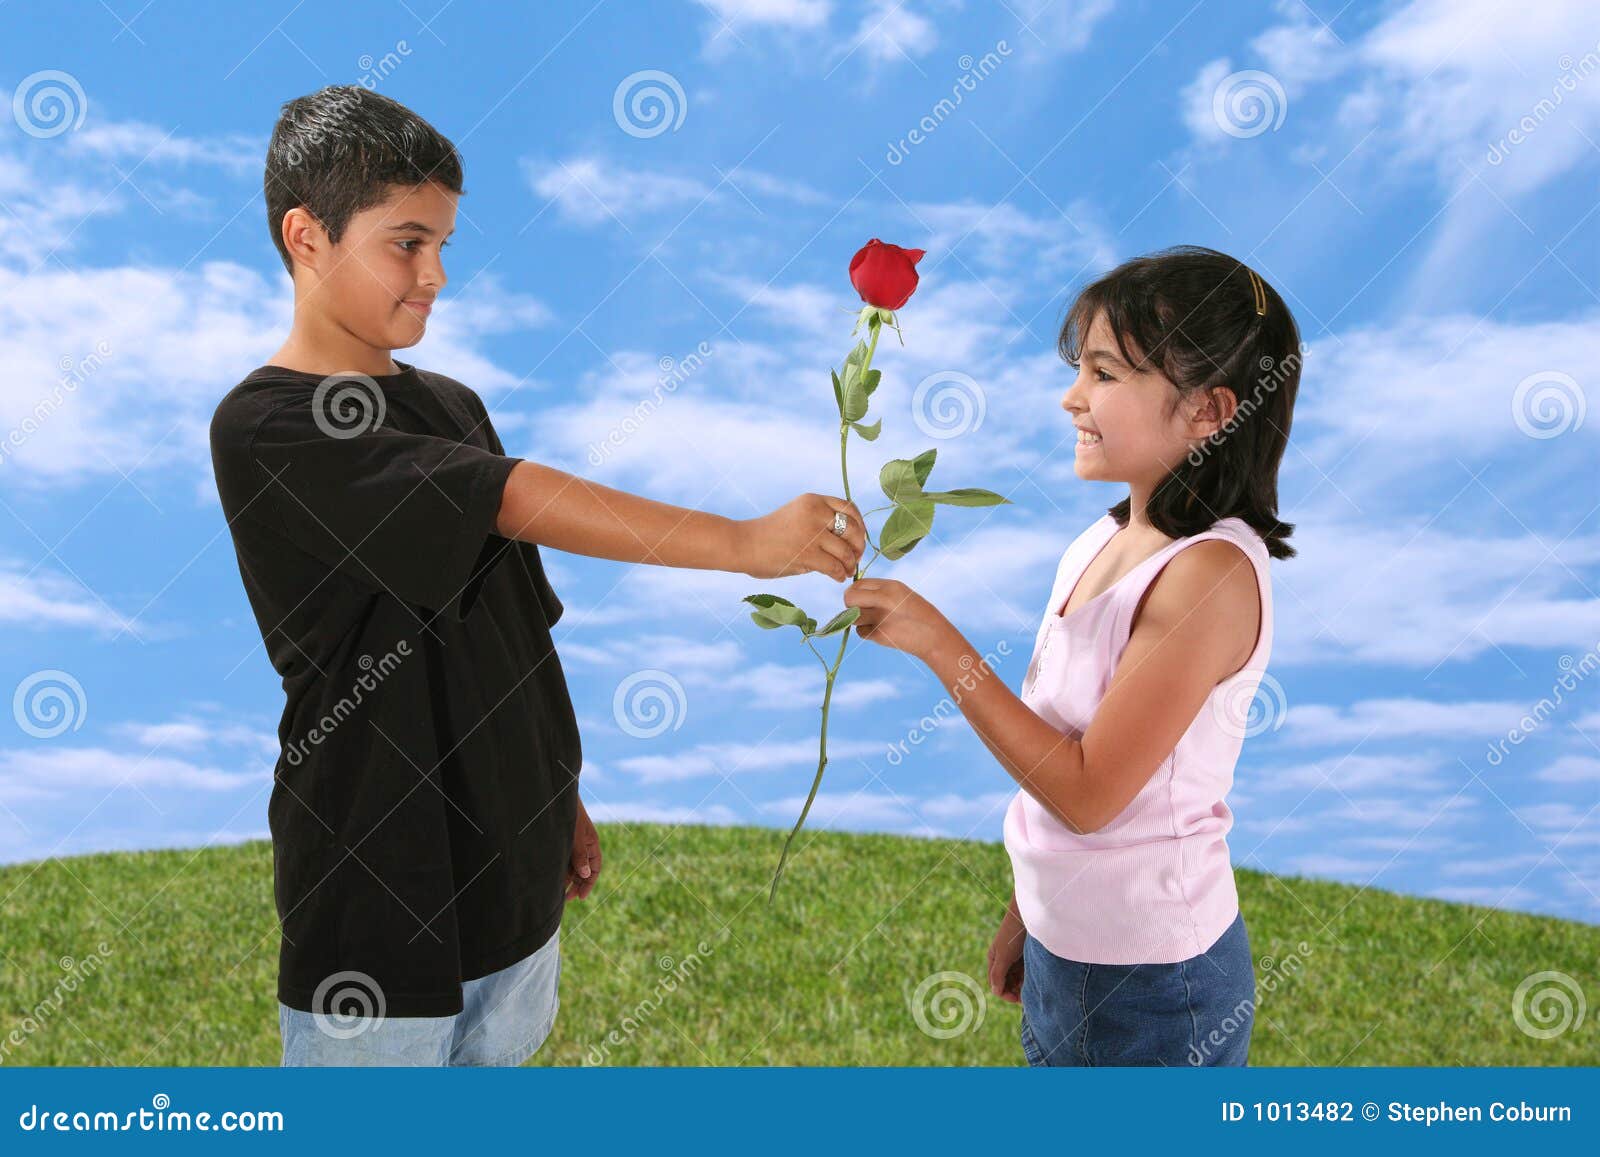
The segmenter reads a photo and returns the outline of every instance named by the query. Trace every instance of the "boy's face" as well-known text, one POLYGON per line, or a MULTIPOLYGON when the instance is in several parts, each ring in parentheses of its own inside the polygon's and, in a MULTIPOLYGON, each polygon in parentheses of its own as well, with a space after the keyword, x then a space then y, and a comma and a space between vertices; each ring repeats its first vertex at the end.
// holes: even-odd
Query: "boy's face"
POLYGON ((454 228, 459 196, 430 181, 415 187, 393 186, 388 199, 355 215, 337 244, 330 246, 318 228, 319 245, 312 262, 318 279, 316 292, 327 315, 350 334, 375 349, 388 350, 413 346, 423 337, 431 305, 446 283, 441 251, 454 228))

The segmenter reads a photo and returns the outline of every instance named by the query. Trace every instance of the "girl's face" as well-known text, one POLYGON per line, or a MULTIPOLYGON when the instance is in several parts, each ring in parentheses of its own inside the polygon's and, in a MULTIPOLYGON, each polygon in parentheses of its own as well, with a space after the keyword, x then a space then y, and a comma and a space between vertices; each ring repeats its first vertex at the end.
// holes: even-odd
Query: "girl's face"
POLYGON ((1123 359, 1110 326, 1097 314, 1082 345, 1077 377, 1061 401, 1078 430, 1075 463, 1076 475, 1085 480, 1123 482, 1138 486, 1153 486, 1180 463, 1193 445, 1219 427, 1214 406, 1193 396, 1180 402, 1180 392, 1166 376, 1152 366, 1136 371, 1123 359))

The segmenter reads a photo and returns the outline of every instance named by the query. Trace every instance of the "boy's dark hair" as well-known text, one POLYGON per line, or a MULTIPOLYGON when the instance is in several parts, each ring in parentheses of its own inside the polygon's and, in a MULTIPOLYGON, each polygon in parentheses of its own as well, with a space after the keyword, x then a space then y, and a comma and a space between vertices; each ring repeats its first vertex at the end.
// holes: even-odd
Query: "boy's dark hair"
MULTIPOLYGON (((1236 515, 1258 532, 1273 558, 1291 558, 1298 552, 1286 543, 1294 527, 1277 518, 1277 474, 1287 442, 1300 375, 1302 352, 1297 324, 1279 295, 1262 281, 1266 310, 1258 314, 1256 289, 1249 269, 1233 257, 1201 246, 1180 245, 1127 261, 1084 288, 1069 307, 1058 338, 1059 354, 1075 368, 1094 318, 1103 314, 1128 365, 1162 373, 1184 394, 1225 385, 1238 399, 1237 413, 1211 438, 1202 443, 1158 485, 1148 501, 1149 523, 1168 537, 1185 537, 1202 532, 1221 519, 1236 515)), ((1131 499, 1126 498, 1108 510, 1122 526, 1127 524, 1131 499)))
POLYGON ((430 180, 457 194, 464 192, 461 160, 453 144, 427 122, 396 101, 359 85, 338 85, 287 101, 282 108, 268 147, 264 179, 264 191, 270 232, 285 266, 292 276, 294 266, 281 236, 285 213, 302 205, 322 224, 331 242, 338 243, 354 214, 383 202, 393 185, 416 186, 430 180))

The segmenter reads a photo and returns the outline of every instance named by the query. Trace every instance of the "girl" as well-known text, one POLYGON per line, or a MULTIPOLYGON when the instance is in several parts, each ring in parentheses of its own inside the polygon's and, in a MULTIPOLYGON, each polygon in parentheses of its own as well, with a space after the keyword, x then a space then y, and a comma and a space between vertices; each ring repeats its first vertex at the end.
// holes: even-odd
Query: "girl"
POLYGON ((981 655, 939 611, 901 582, 860 579, 845 593, 861 637, 921 658, 945 684, 980 737, 1019 787, 1003 823, 1015 888, 989 952, 989 983, 998 997, 1022 1004, 1021 1045, 1030 1065, 1245 1065, 1256 998, 1252 959, 1225 838, 1233 819, 1225 798, 1273 637, 1268 557, 1291 558, 1290 526, 1277 519, 1277 475, 1289 431, 1301 360, 1298 328, 1280 297, 1249 268, 1214 250, 1183 245, 1127 262, 1083 289, 1068 311, 1057 345, 1077 377, 1060 402, 1076 429, 1075 472, 1081 479, 1127 484, 1128 494, 1073 541, 1060 562, 1020 699, 985 667, 981 655))

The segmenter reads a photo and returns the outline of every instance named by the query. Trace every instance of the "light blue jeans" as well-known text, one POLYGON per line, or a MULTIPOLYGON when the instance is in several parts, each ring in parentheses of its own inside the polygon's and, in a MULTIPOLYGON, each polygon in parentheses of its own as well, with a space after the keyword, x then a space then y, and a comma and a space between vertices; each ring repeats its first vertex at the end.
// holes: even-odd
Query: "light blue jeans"
POLYGON ((1021 1042, 1026 1061, 1033 1066, 1246 1066, 1254 1018, 1256 990, 1251 949, 1241 912, 1208 950, 1189 959, 1172 963, 1130 965, 1081 963, 1057 956, 1029 935, 1024 940, 1021 1042))
POLYGON ((378 1017, 339 1023, 280 1003, 280 1031, 283 1042, 282 1066, 518 1066, 532 1056, 549 1036, 559 1006, 558 989, 561 966, 558 931, 539 950, 501 970, 463 983, 463 1011, 448 1017, 378 1017))

